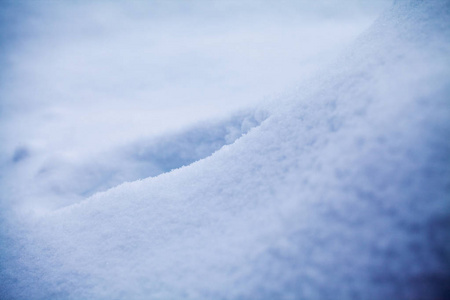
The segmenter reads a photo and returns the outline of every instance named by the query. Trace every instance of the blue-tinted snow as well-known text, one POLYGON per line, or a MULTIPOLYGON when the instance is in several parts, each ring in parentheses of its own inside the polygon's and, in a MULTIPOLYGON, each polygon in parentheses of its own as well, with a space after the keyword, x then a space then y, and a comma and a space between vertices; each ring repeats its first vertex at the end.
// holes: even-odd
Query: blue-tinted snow
MULTIPOLYGON (((17 236, 16 253, 9 253, 10 264, 3 263, 2 284, 5 297, 45 299, 408 299, 444 299, 449 297, 450 253, 448 234, 450 227, 450 68, 450 1, 399 1, 376 21, 373 25, 334 66, 277 103, 264 106, 265 115, 248 131, 239 126, 242 137, 235 136, 214 154, 185 167, 155 177, 123 184, 79 202, 25 221, 17 236)), ((154 152, 124 152, 146 160, 154 152)), ((217 136, 224 137, 223 127, 219 126, 217 136)))

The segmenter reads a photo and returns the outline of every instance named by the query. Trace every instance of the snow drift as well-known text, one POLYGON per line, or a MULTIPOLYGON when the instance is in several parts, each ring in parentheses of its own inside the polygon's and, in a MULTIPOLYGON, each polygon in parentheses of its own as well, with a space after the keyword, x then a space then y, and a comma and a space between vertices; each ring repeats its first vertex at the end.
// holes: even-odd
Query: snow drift
POLYGON ((74 204, 22 222, 20 230, 9 236, 11 246, 3 246, 2 269, 2 298, 33 299, 401 299, 444 299, 449 296, 450 252, 448 233, 450 226, 450 68, 450 1, 413 1, 396 1, 354 45, 342 59, 320 77, 302 85, 296 92, 275 104, 263 108, 270 115, 245 135, 211 155, 192 164, 155 177, 123 184, 74 204))

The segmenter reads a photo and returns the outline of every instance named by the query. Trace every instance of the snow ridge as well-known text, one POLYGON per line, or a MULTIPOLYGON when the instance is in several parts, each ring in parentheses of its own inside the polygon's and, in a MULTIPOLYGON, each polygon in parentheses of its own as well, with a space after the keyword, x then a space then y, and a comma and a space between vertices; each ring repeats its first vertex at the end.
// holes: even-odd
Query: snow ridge
MULTIPOLYGON (((151 178, 124 184, 31 221, 22 241, 24 255, 8 267, 17 271, 17 281, 11 280, 3 284, 15 299, 57 299, 440 299, 449 297, 450 259, 448 233, 450 226, 450 113, 449 96, 450 1, 396 1, 390 11, 383 15, 332 70, 307 90, 293 96, 269 112, 269 117, 245 135, 211 155, 188 166, 151 178)), ((152 151, 134 153, 145 160, 152 151)))

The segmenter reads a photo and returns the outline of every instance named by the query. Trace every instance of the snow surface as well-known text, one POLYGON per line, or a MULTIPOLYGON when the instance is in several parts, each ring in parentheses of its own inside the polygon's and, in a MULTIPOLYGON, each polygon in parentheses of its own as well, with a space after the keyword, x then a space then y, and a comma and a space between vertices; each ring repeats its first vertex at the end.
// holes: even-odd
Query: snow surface
MULTIPOLYGON (((296 91, 273 103, 266 104, 202 131, 201 127, 162 141, 126 148, 111 158, 133 162, 141 158, 148 176, 164 172, 158 176, 122 184, 104 192, 96 193, 80 202, 33 216, 17 214, 24 219, 7 225, 2 232, 1 298, 35 299, 444 299, 449 297, 450 255, 448 232, 450 228, 450 55, 450 0, 396 1, 390 10, 383 14, 338 62, 321 75, 301 85, 296 91), (167 157, 157 155, 159 145, 181 148, 167 157), (198 148, 184 148, 188 144, 196 144, 198 148), (189 166, 167 171, 192 162, 189 166)), ((92 179, 73 187, 78 192, 90 194, 92 179)), ((28 153, 25 148, 14 155, 14 160, 20 162, 28 153)))

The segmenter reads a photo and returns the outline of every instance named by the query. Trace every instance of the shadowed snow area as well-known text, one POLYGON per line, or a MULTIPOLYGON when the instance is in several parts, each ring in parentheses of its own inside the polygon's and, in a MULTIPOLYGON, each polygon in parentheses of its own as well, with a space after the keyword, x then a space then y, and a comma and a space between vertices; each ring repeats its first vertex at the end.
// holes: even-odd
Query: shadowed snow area
POLYGON ((225 120, 219 121, 204 121, 184 131, 146 139, 142 139, 95 154, 88 158, 79 159, 55 155, 48 159, 42 160, 29 158, 31 150, 24 147, 18 147, 6 164, 11 169, 10 177, 3 179, 4 187, 4 192, 23 197, 15 202, 22 202, 23 209, 44 210, 53 209, 75 203, 97 192, 106 190, 124 182, 155 176, 190 164, 195 161, 205 158, 224 146, 232 143, 267 118, 267 113, 262 110, 256 110, 252 112, 245 112, 237 113, 225 120))
MULTIPOLYGON (((56 162, 54 168, 68 170, 61 182, 87 177, 86 181, 62 186, 64 195, 76 195, 57 209, 44 209, 39 213, 15 212, 21 221, 10 220, 2 233, 1 297, 7 299, 446 299, 450 297, 450 108, 450 1, 442 0, 395 1, 335 64, 275 102, 265 104, 215 123, 200 124, 178 134, 138 140, 84 161, 80 168, 65 168, 56 162), (159 174, 159 176, 128 182, 106 189, 122 182, 159 174), (112 175, 96 177, 95 169, 112 175), (120 174, 120 170, 131 170, 132 176, 120 174)), ((25 162, 32 153, 27 147, 18 147, 8 159, 9 165, 25 162)), ((3 191, 11 191, 17 185, 10 181, 3 191)), ((48 179, 50 185, 59 181, 48 179)))

